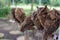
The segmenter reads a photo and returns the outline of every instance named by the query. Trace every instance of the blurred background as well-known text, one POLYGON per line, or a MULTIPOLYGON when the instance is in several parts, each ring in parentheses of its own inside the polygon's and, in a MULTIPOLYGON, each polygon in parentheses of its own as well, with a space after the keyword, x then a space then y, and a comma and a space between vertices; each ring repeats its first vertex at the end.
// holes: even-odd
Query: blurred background
POLYGON ((22 7, 25 11, 26 16, 29 16, 31 11, 36 9, 37 6, 42 6, 47 5, 51 7, 59 7, 60 5, 60 0, 0 0, 0 18, 4 18, 8 17, 6 16, 11 17, 11 8, 16 7, 22 7), (7 15, 8 14, 10 15, 7 15))

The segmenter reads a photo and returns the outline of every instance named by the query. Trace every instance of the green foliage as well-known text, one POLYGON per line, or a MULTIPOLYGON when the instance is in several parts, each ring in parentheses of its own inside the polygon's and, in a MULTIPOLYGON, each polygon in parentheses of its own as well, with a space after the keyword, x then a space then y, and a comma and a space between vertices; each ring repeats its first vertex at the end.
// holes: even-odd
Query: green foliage
POLYGON ((7 15, 5 14, 11 13, 10 6, 10 4, 11 0, 7 1, 9 0, 0 0, 0 17, 5 17, 7 15))
POLYGON ((51 5, 56 6, 60 6, 60 0, 50 0, 51 4, 51 5))
POLYGON ((11 4, 11 0, 7 1, 9 0, 0 0, 0 9, 2 7, 9 6, 11 4))
MULTIPOLYGON (((32 0, 24 0, 25 3, 28 4, 32 3, 32 0)), ((34 0, 34 3, 37 4, 38 4, 39 1, 38 0, 34 0)))
POLYGON ((28 16, 29 16, 31 11, 29 10, 25 10, 25 15, 28 16))
POLYGON ((39 0, 34 0, 35 5, 36 4, 39 4, 39 0))
POLYGON ((23 3, 28 4, 32 2, 32 0, 22 0, 23 3))
MULTIPOLYGON (((22 0, 14 0, 15 4, 23 3, 22 2, 22 0)), ((12 0, 11 1, 12 3, 12 0)))
POLYGON ((0 3, 0 8, 4 7, 3 6, 1 2, 0 3))
POLYGON ((1 0, 0 1, 0 8, 4 7, 5 3, 1 0))
MULTIPOLYGON (((32 3, 32 0, 14 0, 16 4, 19 3, 23 3, 28 4, 32 3)), ((34 0, 34 3, 37 4, 40 2, 38 0, 34 0)), ((12 3, 12 0, 11 1, 12 3)))
POLYGON ((56 1, 56 3, 54 3, 54 6, 60 6, 60 1, 58 1, 60 0, 56 1))
POLYGON ((50 0, 41 0, 41 2, 44 6, 45 4, 48 5, 50 4, 50 0))
POLYGON ((5 8, 0 8, 0 17, 4 17, 8 14, 11 13, 11 9, 7 7, 5 8))

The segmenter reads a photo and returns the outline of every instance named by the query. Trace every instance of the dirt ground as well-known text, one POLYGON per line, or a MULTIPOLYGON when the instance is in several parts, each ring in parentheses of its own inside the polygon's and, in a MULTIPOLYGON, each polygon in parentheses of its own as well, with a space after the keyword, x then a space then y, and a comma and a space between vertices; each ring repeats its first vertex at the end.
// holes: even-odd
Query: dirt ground
POLYGON ((4 33, 4 37, 0 39, 12 40, 16 40, 17 37, 22 35, 23 34, 16 35, 12 35, 9 33, 10 31, 19 30, 19 29, 15 23, 9 22, 9 21, 4 19, 0 19, 0 33, 4 33))
MULTIPOLYGON (((24 40, 24 38, 23 34, 12 35, 8 32, 15 30, 18 30, 19 32, 20 27, 17 26, 17 24, 10 22, 9 21, 4 19, 0 19, 0 33, 4 33, 4 36, 5 37, 1 38, 0 39, 4 40, 2 39, 7 40, 24 40)), ((30 36, 32 36, 31 38, 33 39, 31 39, 29 40, 34 40, 35 39, 36 40, 40 40, 42 38, 37 36, 40 36, 38 35, 42 36, 42 34, 40 34, 37 32, 33 38, 33 33, 32 32, 30 36)), ((56 33, 58 34, 58 30, 56 33)), ((53 39, 48 39, 51 40, 53 39)), ((25 33, 25 35, 26 35, 26 34, 25 33)))

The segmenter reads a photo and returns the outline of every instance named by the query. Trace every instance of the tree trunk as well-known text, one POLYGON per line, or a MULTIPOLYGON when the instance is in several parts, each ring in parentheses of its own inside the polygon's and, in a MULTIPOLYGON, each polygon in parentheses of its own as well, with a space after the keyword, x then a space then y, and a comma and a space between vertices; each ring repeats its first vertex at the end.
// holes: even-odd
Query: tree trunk
POLYGON ((12 5, 14 5, 14 0, 12 0, 12 5))
POLYGON ((32 0, 31 9, 32 12, 33 10, 33 6, 34 0, 32 0))

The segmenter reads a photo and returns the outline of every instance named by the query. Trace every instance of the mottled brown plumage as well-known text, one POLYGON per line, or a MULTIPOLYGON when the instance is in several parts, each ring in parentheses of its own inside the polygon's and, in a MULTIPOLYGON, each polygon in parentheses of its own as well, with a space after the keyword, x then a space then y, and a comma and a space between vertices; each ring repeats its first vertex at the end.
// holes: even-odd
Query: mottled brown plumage
POLYGON ((13 17, 17 23, 18 22, 20 25, 24 20, 26 16, 25 15, 25 14, 24 10, 21 8, 12 8, 12 11, 13 17))
POLYGON ((52 35, 52 33, 58 29, 59 25, 59 19, 60 19, 57 14, 59 14, 59 13, 55 11, 58 11, 54 9, 50 11, 46 8, 45 8, 41 10, 40 9, 38 16, 39 19, 41 24, 44 29, 43 36, 43 40, 47 40, 48 36, 52 35), (46 16, 45 14, 46 12, 46 16), (44 11, 45 11, 45 12, 44 13, 44 11))
POLYGON ((34 24, 33 21, 31 19, 31 15, 27 17, 26 17, 24 21, 21 25, 21 31, 23 32, 27 30, 34 30, 34 26, 33 28, 34 24))
POLYGON ((33 20, 34 26, 36 26, 38 30, 43 30, 43 28, 37 16, 38 12, 36 11, 35 10, 32 14, 32 18, 31 16, 32 20, 31 18, 32 22, 33 20))
POLYGON ((15 12, 15 16, 18 21, 19 19, 19 21, 21 24, 24 20, 26 16, 25 17, 25 13, 23 9, 21 8, 16 8, 15 12))
POLYGON ((13 8, 12 11, 13 17, 15 20, 17 22, 22 26, 20 31, 24 32, 26 30, 33 30, 35 28, 31 26, 34 25, 31 19, 31 15, 29 16, 25 16, 25 13, 23 9, 21 8, 13 8))
POLYGON ((33 12, 30 16, 26 17, 25 14, 23 14, 24 12, 22 13, 22 11, 19 11, 19 8, 18 11, 15 11, 15 15, 16 16, 15 19, 17 19, 18 21, 21 22, 21 31, 24 32, 25 30, 34 30, 34 27, 33 26, 36 26, 40 30, 41 29, 41 31, 43 31, 43 39, 42 40, 47 40, 48 37, 51 36, 54 31, 56 31, 58 29, 59 26, 59 23, 60 23, 60 15, 59 12, 56 10, 54 8, 53 10, 50 10, 47 8, 47 6, 44 7, 41 7, 41 8, 37 8, 37 10, 33 12), (22 20, 20 19, 22 17, 23 19, 22 20), (20 14, 22 14, 20 15, 20 14), (21 16, 22 15, 22 16, 21 16), (24 15, 24 16, 23 16, 24 15), (25 18, 24 18, 25 17, 25 18))

